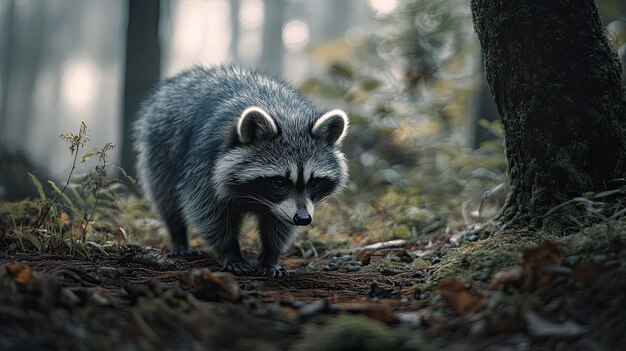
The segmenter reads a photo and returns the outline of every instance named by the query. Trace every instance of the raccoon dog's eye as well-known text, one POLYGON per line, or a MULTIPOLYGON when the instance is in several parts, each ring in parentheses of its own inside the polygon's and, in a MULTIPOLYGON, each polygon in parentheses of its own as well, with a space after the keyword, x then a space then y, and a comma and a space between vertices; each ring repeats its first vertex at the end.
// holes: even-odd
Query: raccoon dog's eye
POLYGON ((315 179, 311 179, 309 182, 309 187, 312 189, 316 189, 319 185, 319 181, 315 179))
POLYGON ((273 179, 272 182, 273 187, 277 189, 284 189, 285 187, 286 186, 284 181, 279 179, 273 179))

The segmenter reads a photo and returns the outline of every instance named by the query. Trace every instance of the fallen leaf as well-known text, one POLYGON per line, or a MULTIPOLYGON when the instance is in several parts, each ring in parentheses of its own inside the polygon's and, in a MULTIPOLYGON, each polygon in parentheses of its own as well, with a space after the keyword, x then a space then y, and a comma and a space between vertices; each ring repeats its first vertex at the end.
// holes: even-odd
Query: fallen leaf
POLYGON ((370 264, 371 258, 382 258, 391 255, 399 257, 405 257, 409 256, 408 252, 402 248, 386 248, 382 249, 370 250, 366 250, 360 251, 357 255, 357 259, 364 265, 370 264))
POLYGON ((370 202, 372 206, 377 212, 381 213, 385 212, 385 209, 381 203, 375 200, 373 200, 370 202))
POLYGON ((364 314, 369 317, 388 324, 393 322, 396 320, 395 315, 393 309, 389 306, 377 303, 356 303, 348 302, 346 303, 340 303, 336 305, 339 311, 354 313, 364 314))
POLYGON ((210 301, 217 301, 226 300, 236 302, 241 300, 242 294, 237 281, 231 273, 225 272, 212 272, 206 268, 201 269, 196 269, 190 272, 188 278, 188 283, 190 292, 199 299, 210 301))
POLYGON ((408 242, 402 246, 405 250, 415 251, 420 249, 420 245, 415 242, 408 242))
POLYGON ((524 251, 522 263, 523 275, 523 280, 521 288, 524 291, 532 291, 545 286, 550 282, 555 273, 549 269, 556 265, 560 265, 563 259, 561 249, 555 244, 548 241, 544 241, 539 245, 535 247, 529 248, 524 251))
POLYGON ((577 265, 572 271, 570 277, 573 281, 584 284, 589 285, 594 283, 603 271, 602 266, 596 263, 590 262, 585 262, 577 265))
POLYGON ((33 273, 31 268, 28 264, 20 263, 14 263, 10 264, 7 264, 5 268, 7 272, 11 277, 15 283, 19 284, 24 286, 32 284, 34 278, 33 273))
POLYGON ((371 260, 371 256, 368 251, 362 251, 357 254, 357 258, 363 265, 367 265, 369 264, 371 260))
POLYGON ((477 304, 479 300, 478 298, 472 295, 467 291, 463 282, 454 277, 448 277, 439 284, 438 291, 445 303, 447 304, 456 311, 460 313, 477 304))
POLYGON ((61 212, 60 216, 60 220, 61 222, 65 222, 70 221, 70 219, 69 215, 65 212, 61 212))
POLYGON ((523 270, 521 266, 515 266, 511 267, 507 267, 495 274, 490 283, 491 288, 495 289, 499 289, 506 285, 514 285, 518 284, 521 280, 523 276, 523 270))
POLYGON ((396 319, 392 309, 390 307, 382 305, 370 305, 365 312, 365 315, 371 318, 388 324, 394 322, 396 319))

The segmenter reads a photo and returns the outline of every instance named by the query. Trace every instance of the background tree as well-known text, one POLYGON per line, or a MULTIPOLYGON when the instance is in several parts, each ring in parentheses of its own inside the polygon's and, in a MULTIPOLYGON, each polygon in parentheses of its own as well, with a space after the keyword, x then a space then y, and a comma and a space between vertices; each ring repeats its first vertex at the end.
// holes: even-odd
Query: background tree
POLYGON ((122 166, 127 172, 134 174, 135 153, 132 148, 131 129, 132 123, 139 104, 144 96, 160 77, 159 15, 160 0, 128 0, 128 20, 124 84, 124 101, 122 147, 122 166))
POLYGON ((569 219, 564 214, 543 218, 550 209, 574 197, 590 191, 599 192, 618 185, 611 180, 624 176, 626 151, 626 100, 620 78, 621 67, 615 51, 605 34, 595 5, 592 0, 576 1, 545 1, 473 0, 471 6, 475 26, 485 57, 486 76, 503 121, 508 172, 511 190, 498 220, 515 227, 563 227, 569 219))
POLYGON ((33 106, 32 99, 41 62, 45 34, 44 29, 45 22, 44 11, 45 5, 36 2, 20 4, 10 1, 2 5, 3 25, 2 32, 0 39, 0 124, 0 138, 5 144, 16 143, 27 138, 30 125, 32 121, 31 114, 33 106))
POLYGON ((262 36, 262 50, 259 65, 261 69, 272 74, 281 75, 283 67, 283 57, 284 49, 282 39, 282 28, 284 20, 284 13, 285 5, 283 1, 269 0, 264 0, 264 16, 262 36))
POLYGON ((468 123, 467 146, 473 149, 479 148, 482 143, 487 140, 491 140, 496 138, 491 131, 482 125, 480 121, 492 122, 500 120, 497 107, 489 90, 488 84, 485 78, 483 69, 484 65, 484 60, 481 52, 480 69, 479 71, 480 75, 478 86, 473 94, 468 117, 468 123))
POLYGON ((232 63, 237 64, 239 61, 238 47, 240 42, 240 25, 241 25, 239 17, 240 15, 240 0, 230 0, 230 12, 231 38, 229 48, 230 58, 232 63))
POLYGON ((0 9, 2 17, 2 49, 0 52, 0 128, 4 129, 7 117, 6 114, 6 103, 8 94, 9 78, 11 63, 11 50, 13 35, 12 33, 14 8, 15 6, 14 0, 9 0, 2 3, 0 9))

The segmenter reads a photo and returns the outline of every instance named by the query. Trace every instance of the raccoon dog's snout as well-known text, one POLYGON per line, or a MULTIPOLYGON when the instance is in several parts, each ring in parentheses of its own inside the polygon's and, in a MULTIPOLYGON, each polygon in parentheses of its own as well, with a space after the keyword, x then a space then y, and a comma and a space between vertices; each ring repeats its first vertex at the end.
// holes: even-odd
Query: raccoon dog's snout
POLYGON ((294 224, 302 226, 305 226, 310 224, 312 220, 311 216, 306 210, 302 209, 303 210, 298 210, 294 216, 293 219, 294 224))

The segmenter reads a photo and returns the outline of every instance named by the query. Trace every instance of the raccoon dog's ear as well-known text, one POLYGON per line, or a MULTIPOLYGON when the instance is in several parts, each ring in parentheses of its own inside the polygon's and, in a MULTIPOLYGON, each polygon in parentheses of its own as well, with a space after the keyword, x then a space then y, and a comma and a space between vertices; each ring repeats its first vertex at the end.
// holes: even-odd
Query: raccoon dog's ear
POLYGON ((278 132, 278 129, 274 120, 269 114, 259 107, 254 106, 245 109, 239 118, 237 124, 237 135, 240 142, 246 144, 262 139, 270 139, 276 136, 278 132))
POLYGON ((311 134, 315 137, 326 141, 330 145, 337 145, 341 143, 346 135, 348 130, 349 121, 346 113, 338 108, 322 115, 313 125, 311 129, 311 134))

